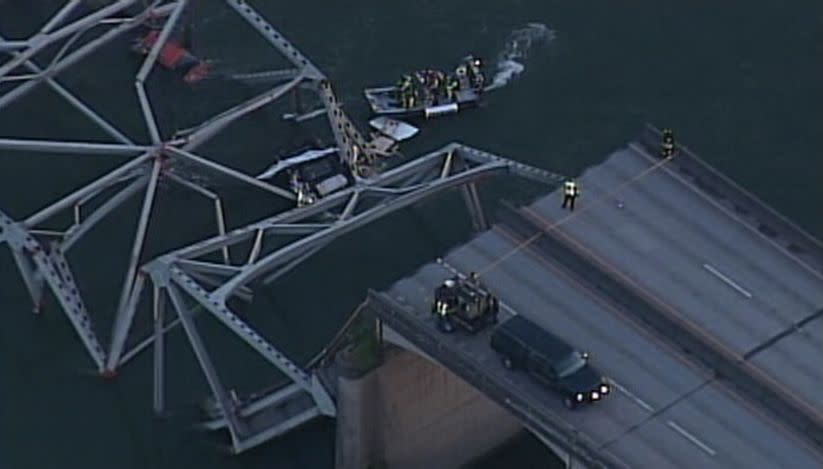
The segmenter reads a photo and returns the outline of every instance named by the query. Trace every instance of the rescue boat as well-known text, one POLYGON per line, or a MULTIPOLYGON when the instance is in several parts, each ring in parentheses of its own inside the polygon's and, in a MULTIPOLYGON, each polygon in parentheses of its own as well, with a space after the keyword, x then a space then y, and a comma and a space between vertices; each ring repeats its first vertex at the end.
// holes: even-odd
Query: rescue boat
MULTIPOLYGON (((192 84, 200 81, 208 76, 211 67, 209 63, 198 58, 182 46, 177 42, 171 39, 167 39, 162 48, 160 49, 157 60, 161 65, 170 70, 180 71, 183 75, 183 80, 187 83, 192 84)), ((158 30, 151 30, 144 36, 136 40, 132 48, 133 51, 142 55, 148 55, 161 34, 158 30)))
MULTIPOLYGON (((403 107, 401 100, 400 91, 397 86, 387 86, 365 89, 364 94, 374 114, 409 118, 420 117, 429 118, 456 113, 462 110, 477 106, 485 92, 490 87, 473 83, 469 76, 465 74, 456 76, 459 86, 453 97, 447 97, 443 92, 425 92, 425 96, 421 96, 420 103, 410 107, 403 107)), ((479 66, 479 59, 469 56, 464 58, 461 64, 467 66, 474 62, 479 66)), ((481 84, 484 79, 481 71, 480 76, 481 84)))

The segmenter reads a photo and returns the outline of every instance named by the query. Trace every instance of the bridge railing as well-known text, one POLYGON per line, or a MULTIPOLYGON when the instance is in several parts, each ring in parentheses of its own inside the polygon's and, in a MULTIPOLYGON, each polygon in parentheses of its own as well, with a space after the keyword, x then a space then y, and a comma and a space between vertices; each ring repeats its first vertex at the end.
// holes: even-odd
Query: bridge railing
POLYGON ((418 323, 404 312, 404 307, 386 295, 369 289, 366 305, 382 321, 429 355, 493 400, 507 408, 520 419, 525 426, 569 454, 573 458, 590 468, 605 468, 628 467, 598 449, 595 442, 572 426, 564 422, 549 410, 535 406, 526 399, 508 390, 506 384, 489 375, 478 365, 440 340, 430 331, 422 329, 418 323))
MULTIPOLYGON (((685 146, 677 144, 678 152, 671 163, 679 173, 706 194, 729 209, 740 219, 773 241, 790 255, 818 273, 823 273, 823 243, 819 240, 776 211, 756 196, 739 185, 706 162, 685 146)), ((660 130, 648 123, 635 143, 651 156, 658 156, 662 139, 660 130)))

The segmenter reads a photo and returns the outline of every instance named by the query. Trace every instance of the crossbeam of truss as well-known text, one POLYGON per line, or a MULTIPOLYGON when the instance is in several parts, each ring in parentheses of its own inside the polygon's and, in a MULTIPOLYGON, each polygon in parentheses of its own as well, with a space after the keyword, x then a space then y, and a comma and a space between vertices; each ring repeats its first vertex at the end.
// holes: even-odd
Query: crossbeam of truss
POLYGON ((217 414, 212 427, 228 429, 234 452, 244 451, 318 415, 334 415, 337 409, 315 370, 299 367, 260 334, 227 303, 232 296, 251 301, 254 286, 272 282, 340 237, 386 215, 449 189, 462 188, 474 225, 479 229, 486 225, 474 182, 490 175, 513 174, 556 185, 563 177, 455 143, 376 175, 367 170, 379 154, 347 116, 324 73, 243 0, 224 1, 294 67, 269 73, 280 81, 265 92, 229 108, 194 127, 163 136, 158 126, 145 84, 175 26, 190 1, 154 0, 133 15, 125 11, 139 3, 135 0, 116 0, 77 19, 73 16, 82 0, 68 0, 33 37, 6 41, 0 35, 0 52, 11 58, 0 66, 0 80, 15 86, 0 97, 0 110, 44 83, 114 139, 110 142, 61 141, 0 135, 0 150, 26 151, 68 157, 79 155, 105 155, 126 160, 118 167, 17 222, 0 209, 0 242, 8 245, 37 312, 46 291, 50 291, 76 331, 98 371, 107 377, 153 343, 154 357, 154 409, 161 413, 164 406, 164 333, 181 324, 211 389, 217 414), (292 92, 307 89, 317 94, 323 107, 306 113, 296 101, 295 121, 325 114, 341 158, 355 174, 355 184, 306 207, 294 208, 240 228, 228 229, 220 196, 197 180, 184 178, 169 168, 184 162, 187 172, 215 172, 242 184, 294 202, 294 193, 212 160, 207 151, 197 152, 214 136, 231 128, 231 124, 292 92), (147 134, 141 137, 128 136, 57 80, 57 76, 115 39, 152 19, 162 20, 160 34, 135 76, 134 85, 147 134), (144 188, 145 192, 107 349, 102 346, 65 254, 104 218, 110 216, 144 188), (222 384, 195 322, 195 310, 186 305, 187 298, 200 314, 211 315, 289 379, 292 385, 240 402, 222 384), (208 198, 214 206, 217 236, 177 249, 147 263, 142 257, 161 179, 208 198), (140 309, 141 292, 151 284, 154 292, 154 330, 131 346, 133 320, 140 309), (263 408, 288 402, 285 410, 261 429, 255 415, 263 408), (71 209, 74 221, 70 226, 56 229, 40 225, 71 209), (95 27, 108 28, 92 39, 75 46, 81 34, 95 27), (59 48, 57 55, 47 64, 37 58, 43 50, 59 48), (240 243, 252 242, 251 250, 239 256, 240 243), (176 316, 166 313, 167 298, 176 316), (26 69, 31 74, 21 75, 17 69, 26 69), (96 207, 86 213, 86 203, 96 207), (218 252, 222 263, 212 258, 218 252))

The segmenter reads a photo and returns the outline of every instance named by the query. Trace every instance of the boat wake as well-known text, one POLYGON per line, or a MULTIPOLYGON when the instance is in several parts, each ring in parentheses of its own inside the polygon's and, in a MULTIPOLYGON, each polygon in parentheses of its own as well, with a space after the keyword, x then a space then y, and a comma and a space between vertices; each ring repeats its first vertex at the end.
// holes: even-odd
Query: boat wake
POLYGON ((487 89, 491 90, 503 87, 525 70, 524 62, 533 46, 545 46, 551 43, 555 38, 555 31, 540 23, 529 23, 525 27, 512 31, 507 40, 504 49, 497 55, 495 64, 496 70, 490 85, 487 89))

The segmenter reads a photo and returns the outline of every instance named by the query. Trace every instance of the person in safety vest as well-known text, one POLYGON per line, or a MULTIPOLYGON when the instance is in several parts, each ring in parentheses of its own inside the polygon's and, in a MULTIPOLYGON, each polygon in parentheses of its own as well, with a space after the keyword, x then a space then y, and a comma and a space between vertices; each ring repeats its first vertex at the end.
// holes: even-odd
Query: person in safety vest
POLYGON ((575 210, 574 209, 575 200, 580 194, 580 190, 576 182, 572 180, 567 180, 564 184, 564 196, 562 206, 564 209, 568 206, 571 211, 575 210))
POLYGON ((485 82, 485 78, 483 74, 481 69, 482 63, 481 59, 472 57, 469 61, 469 76, 474 87, 478 92, 482 92, 485 82))
POLYGON ((456 312, 457 306, 457 282, 453 279, 447 279, 441 286, 436 289, 435 294, 435 300, 433 312, 437 317, 438 323, 438 327, 445 332, 450 332, 453 328, 450 316, 456 312))
POLYGON ((664 129, 662 132, 661 158, 671 158, 674 154, 675 148, 675 144, 672 129, 664 129))
POLYGON ((459 80, 453 76, 449 76, 446 86, 446 96, 448 101, 458 101, 457 91, 458 93, 460 86, 459 80))
POLYGON ((413 104, 413 81, 411 75, 405 74, 401 79, 398 84, 399 98, 401 105, 405 108, 410 108, 413 104))

